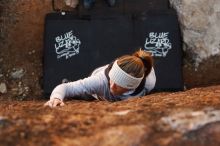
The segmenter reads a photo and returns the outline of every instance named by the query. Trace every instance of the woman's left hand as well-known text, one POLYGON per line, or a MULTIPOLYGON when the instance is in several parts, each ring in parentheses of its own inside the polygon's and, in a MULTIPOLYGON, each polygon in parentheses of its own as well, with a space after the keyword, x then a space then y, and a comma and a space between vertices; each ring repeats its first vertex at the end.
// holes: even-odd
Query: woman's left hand
POLYGON ((51 99, 44 104, 44 106, 48 106, 52 108, 59 106, 64 106, 65 105, 63 101, 57 98, 52 98, 54 99, 51 99))

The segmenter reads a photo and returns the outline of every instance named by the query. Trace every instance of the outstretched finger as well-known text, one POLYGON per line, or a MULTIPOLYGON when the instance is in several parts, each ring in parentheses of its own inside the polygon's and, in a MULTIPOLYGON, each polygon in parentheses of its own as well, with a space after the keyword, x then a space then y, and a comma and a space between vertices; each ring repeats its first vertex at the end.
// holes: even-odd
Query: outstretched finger
POLYGON ((47 101, 44 105, 45 106, 50 106, 51 105, 51 101, 47 101))
POLYGON ((60 106, 64 106, 65 105, 64 102, 61 101, 60 106))
POLYGON ((56 100, 53 100, 52 105, 52 107, 56 107, 58 104, 56 100))

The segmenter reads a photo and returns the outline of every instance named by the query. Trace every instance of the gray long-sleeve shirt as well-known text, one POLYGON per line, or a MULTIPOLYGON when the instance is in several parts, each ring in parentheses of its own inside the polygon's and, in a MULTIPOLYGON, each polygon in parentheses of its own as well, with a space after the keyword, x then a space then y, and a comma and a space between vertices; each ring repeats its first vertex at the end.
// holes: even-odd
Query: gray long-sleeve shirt
POLYGON ((105 74, 105 69, 109 66, 107 65, 104 66, 97 69, 93 71, 92 75, 86 78, 78 80, 73 82, 65 83, 59 85, 55 87, 51 94, 50 99, 54 98, 58 98, 62 100, 66 97, 83 96, 92 95, 94 98, 103 100, 114 101, 123 100, 129 98, 140 96, 143 96, 151 91, 154 87, 156 82, 156 78, 155 73, 153 67, 149 75, 146 77, 145 88, 140 92, 136 95, 132 96, 130 95, 135 91, 130 91, 123 94, 119 96, 115 96, 111 94, 108 80, 105 74))

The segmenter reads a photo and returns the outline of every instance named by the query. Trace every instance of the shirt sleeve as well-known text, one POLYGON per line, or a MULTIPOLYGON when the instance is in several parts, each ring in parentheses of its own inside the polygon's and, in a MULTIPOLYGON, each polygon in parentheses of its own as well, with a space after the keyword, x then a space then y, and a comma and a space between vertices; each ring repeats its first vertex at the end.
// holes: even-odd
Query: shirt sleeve
POLYGON ((103 88, 105 83, 103 78, 102 76, 94 75, 96 76, 91 76, 87 78, 81 79, 77 81, 61 84, 55 87, 51 94, 50 99, 57 98, 61 99, 62 101, 65 97, 82 96, 87 95, 96 94, 103 90, 102 88, 103 88))

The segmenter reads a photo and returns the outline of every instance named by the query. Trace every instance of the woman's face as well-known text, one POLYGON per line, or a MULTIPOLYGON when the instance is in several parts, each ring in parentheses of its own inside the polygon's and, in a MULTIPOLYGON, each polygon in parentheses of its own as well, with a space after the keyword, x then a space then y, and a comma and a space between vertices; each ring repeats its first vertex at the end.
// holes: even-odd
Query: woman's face
POLYGON ((119 86, 116 84, 111 80, 110 81, 110 92, 114 95, 121 95, 126 92, 130 90, 119 86))

